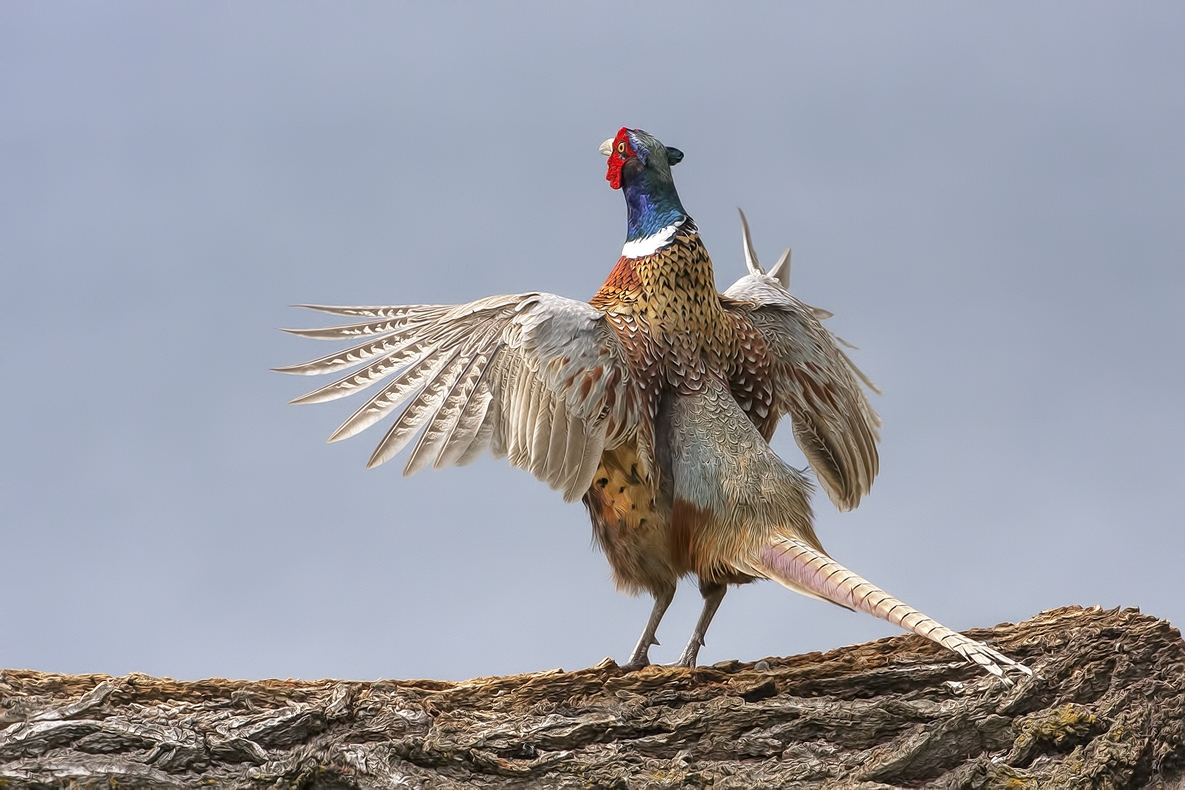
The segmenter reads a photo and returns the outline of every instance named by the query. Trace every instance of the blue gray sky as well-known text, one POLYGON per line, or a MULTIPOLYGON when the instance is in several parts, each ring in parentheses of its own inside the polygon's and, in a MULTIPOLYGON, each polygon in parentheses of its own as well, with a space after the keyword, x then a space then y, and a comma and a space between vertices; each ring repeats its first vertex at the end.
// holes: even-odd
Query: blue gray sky
MULTIPOLYGON (((377 431, 331 446, 323 440, 358 404, 284 405, 319 382, 268 371, 330 350, 275 330, 317 322, 286 304, 463 302, 489 294, 541 290, 588 299, 616 261, 624 235, 624 201, 606 185, 598 144, 624 125, 646 129, 687 154, 675 173, 682 200, 701 228, 723 289, 743 271, 736 207, 745 208, 764 261, 793 245, 792 290, 835 314, 830 328, 861 348, 855 359, 883 389, 882 474, 860 510, 842 515, 817 496, 818 534, 837 559, 953 628, 987 626, 1065 604, 1133 606, 1183 624, 1185 380, 1185 9, 1173 3, 760 3, 500 4, 6 2, 0 16, 0 666, 71 672, 142 672, 179 677, 470 677, 626 659, 651 604, 616 594, 582 508, 500 461, 401 478, 401 461, 365 470, 377 431)), ((703 662, 822 650, 897 632, 892 626, 760 583, 729 593, 708 636, 703 662)), ((674 660, 693 626, 700 597, 686 585, 660 631, 656 660, 674 660)), ((803 463, 784 427, 774 446, 793 463, 803 463)))

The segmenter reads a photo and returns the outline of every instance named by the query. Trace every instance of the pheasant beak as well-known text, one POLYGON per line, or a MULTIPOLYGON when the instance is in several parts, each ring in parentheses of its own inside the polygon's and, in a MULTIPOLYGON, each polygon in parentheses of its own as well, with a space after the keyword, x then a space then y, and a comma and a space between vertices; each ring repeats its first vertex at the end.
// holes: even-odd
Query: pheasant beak
POLYGON ((608 156, 612 155, 614 138, 610 138, 603 142, 600 147, 599 150, 602 155, 608 156))

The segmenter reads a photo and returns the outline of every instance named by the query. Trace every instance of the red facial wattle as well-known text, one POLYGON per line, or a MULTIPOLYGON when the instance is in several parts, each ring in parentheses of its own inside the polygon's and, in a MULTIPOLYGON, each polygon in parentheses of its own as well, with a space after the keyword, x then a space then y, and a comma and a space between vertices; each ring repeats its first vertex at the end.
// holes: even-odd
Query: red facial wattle
POLYGON ((613 145, 609 157, 606 178, 614 190, 621 188, 621 173, 622 167, 627 159, 635 154, 628 138, 627 128, 621 128, 613 141, 613 145))

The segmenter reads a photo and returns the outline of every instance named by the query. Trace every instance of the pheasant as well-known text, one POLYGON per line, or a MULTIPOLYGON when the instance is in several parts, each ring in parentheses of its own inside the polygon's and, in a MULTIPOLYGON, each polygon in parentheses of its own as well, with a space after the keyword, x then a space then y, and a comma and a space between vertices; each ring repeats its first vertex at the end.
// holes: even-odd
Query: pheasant
POLYGON ((643 668, 679 579, 694 574, 703 598, 703 611, 677 664, 691 668, 728 586, 768 578, 800 593, 873 615, 937 642, 1001 679, 1028 668, 912 609, 830 558, 813 531, 809 477, 781 460, 768 444, 781 417, 790 416, 794 435, 826 493, 841 511, 857 507, 878 472, 879 421, 860 385, 871 385, 821 322, 831 314, 798 301, 788 290, 789 252, 767 273, 757 261, 742 213, 742 239, 749 272, 722 294, 717 291, 709 254, 677 194, 670 170, 684 155, 641 130, 623 128, 600 148, 608 158, 607 181, 625 195, 628 231, 621 257, 589 303, 538 292, 490 297, 466 304, 350 307, 298 305, 354 320, 343 326, 285 331, 307 338, 355 341, 349 348, 277 371, 307 375, 356 370, 291 402, 327 402, 379 384, 378 390, 331 435, 330 442, 351 437, 398 410, 368 462, 371 468, 394 457, 418 436, 403 473, 466 464, 488 451, 562 492, 566 501, 583 500, 620 591, 653 595, 653 610, 625 668, 643 668))

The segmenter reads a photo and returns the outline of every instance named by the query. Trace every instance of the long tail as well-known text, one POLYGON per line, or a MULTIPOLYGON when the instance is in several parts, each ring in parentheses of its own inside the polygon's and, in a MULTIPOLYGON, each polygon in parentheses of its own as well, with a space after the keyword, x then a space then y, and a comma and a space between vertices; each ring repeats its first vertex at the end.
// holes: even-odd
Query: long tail
POLYGON ((1004 673, 1007 669, 1031 675, 1031 670, 987 646, 954 631, 890 595, 826 555, 795 538, 775 534, 760 552, 756 569, 787 587, 800 592, 804 589, 815 595, 849 608, 862 611, 929 639, 977 664, 1006 683, 1011 683, 1004 673))
POLYGON ((955 632, 896 599, 828 557, 814 533, 809 503, 810 485, 805 476, 779 459, 721 383, 710 379, 697 394, 677 397, 661 414, 657 434, 665 439, 667 452, 659 456, 672 480, 673 498, 671 534, 691 533, 688 547, 693 571, 702 578, 712 579, 719 568, 772 579, 793 590, 871 614, 934 641, 977 664, 1006 683, 1005 670, 1032 674, 1028 669, 988 647, 955 632))

